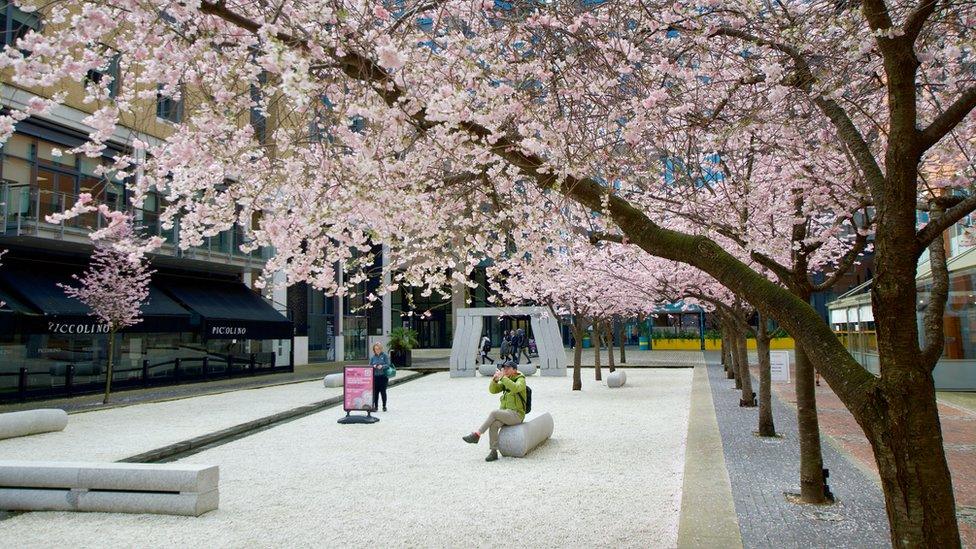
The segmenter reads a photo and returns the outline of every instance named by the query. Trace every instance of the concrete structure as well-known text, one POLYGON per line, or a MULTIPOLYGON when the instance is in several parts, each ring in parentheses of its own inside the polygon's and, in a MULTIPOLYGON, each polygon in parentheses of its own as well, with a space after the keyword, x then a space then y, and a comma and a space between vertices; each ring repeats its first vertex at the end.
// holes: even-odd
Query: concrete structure
POLYGON ((518 370, 522 373, 527 377, 531 376, 535 374, 537 370, 536 363, 523 363, 518 365, 518 370))
POLYGON ((219 467, 193 464, 158 464, 0 461, 0 509, 30 511, 79 511, 164 514, 196 516, 218 508, 218 497, 219 467))
POLYGON ((497 370, 496 364, 485 363, 478 365, 478 372, 482 375, 488 377, 492 377, 497 370))
POLYGON ((554 424, 551 415, 547 412, 531 420, 515 426, 502 427, 499 436, 499 451, 503 456, 512 457, 523 457, 535 448, 550 438, 553 432, 554 424))
POLYGON ((626 382, 626 372, 622 370, 618 369, 613 372, 609 373, 606 380, 608 388, 618 388, 623 386, 626 382))
POLYGON ((67 412, 60 409, 39 409, 33 410, 0 414, 0 439, 4 439, 48 432, 61 431, 67 426, 68 420, 67 412))
POLYGON ((552 317, 546 309, 539 307, 485 307, 483 308, 461 308, 456 310, 457 324, 454 329, 452 350, 450 360, 450 377, 470 377, 475 375, 478 345, 482 335, 485 317, 496 316, 529 316, 539 355, 537 359, 542 376, 565 376, 567 363, 558 326, 558 319, 552 317))
POLYGON ((324 387, 329 388, 343 387, 344 375, 341 371, 336 373, 330 374, 325 376, 323 381, 324 387))

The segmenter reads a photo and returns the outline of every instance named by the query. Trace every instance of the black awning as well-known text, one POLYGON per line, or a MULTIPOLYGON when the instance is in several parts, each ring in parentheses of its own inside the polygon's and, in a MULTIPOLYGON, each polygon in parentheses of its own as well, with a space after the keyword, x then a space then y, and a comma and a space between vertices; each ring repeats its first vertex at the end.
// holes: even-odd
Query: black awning
MULTIPOLYGON (((71 275, 84 273, 85 266, 53 263, 9 260, 0 267, 0 294, 10 297, 16 304, 12 309, 19 317, 18 327, 28 333, 87 334, 104 332, 97 319, 89 314, 91 310, 78 300, 67 296, 59 284, 78 285, 71 275)), ((143 321, 121 331, 127 333, 176 332, 190 331, 191 314, 153 284, 151 284, 148 298, 141 307, 143 321)))
POLYGON ((293 323, 284 316, 257 294, 240 282, 178 277, 159 277, 158 282, 164 290, 186 308, 199 315, 205 339, 290 339, 293 334, 293 323))

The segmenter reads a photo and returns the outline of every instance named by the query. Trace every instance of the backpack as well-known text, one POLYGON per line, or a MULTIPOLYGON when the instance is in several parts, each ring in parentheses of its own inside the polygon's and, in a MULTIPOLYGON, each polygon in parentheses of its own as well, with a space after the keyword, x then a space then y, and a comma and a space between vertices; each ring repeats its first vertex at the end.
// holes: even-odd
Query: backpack
POLYGON ((491 351, 491 341, 487 339, 485 339, 482 348, 483 352, 487 352, 491 351))
POLYGON ((532 391, 530 387, 526 384, 525 398, 523 403, 524 405, 526 415, 531 412, 532 402, 532 391))

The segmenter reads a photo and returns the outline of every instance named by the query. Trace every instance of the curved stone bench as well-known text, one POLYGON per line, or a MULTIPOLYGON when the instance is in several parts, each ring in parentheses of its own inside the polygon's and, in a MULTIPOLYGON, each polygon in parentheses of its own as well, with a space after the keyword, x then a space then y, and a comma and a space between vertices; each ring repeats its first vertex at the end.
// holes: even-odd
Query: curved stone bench
POLYGON ((515 426, 503 426, 500 431, 499 438, 499 451, 503 456, 512 457, 523 457, 535 448, 550 438, 553 432, 554 424, 551 415, 547 412, 531 420, 515 426))
POLYGON ((167 464, 0 461, 0 509, 26 511, 71 511, 145 513, 196 516, 218 508, 219 496, 218 490, 219 470, 217 466, 171 463, 167 464))
POLYGON ((0 439, 10 438, 55 431, 62 431, 68 423, 68 414, 62 409, 38 409, 36 410, 22 411, 0 414, 0 439))
POLYGON ((518 370, 526 376, 531 376, 535 374, 537 370, 536 363, 524 363, 519 365, 518 366, 518 370))
POLYGON ((478 372, 484 376, 489 377, 493 376, 497 369, 496 365, 489 363, 485 364, 478 364, 478 372))
POLYGON ((609 388, 618 388, 623 386, 626 382, 626 375, 625 371, 621 370, 616 370, 609 374, 606 381, 609 388))
POLYGON ((326 375, 323 380, 324 387, 329 388, 343 387, 344 374, 341 372, 326 375))

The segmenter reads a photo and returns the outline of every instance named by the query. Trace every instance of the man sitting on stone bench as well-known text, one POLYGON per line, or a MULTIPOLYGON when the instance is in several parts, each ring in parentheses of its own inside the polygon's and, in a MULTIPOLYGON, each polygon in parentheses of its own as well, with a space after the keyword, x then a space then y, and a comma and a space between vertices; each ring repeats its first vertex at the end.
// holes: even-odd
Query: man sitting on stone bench
POLYGON ((491 462, 498 459, 498 449, 499 433, 502 426, 508 426, 517 425, 523 422, 525 415, 526 391, 526 384, 524 375, 518 371, 515 363, 507 359, 504 363, 500 364, 489 385, 489 392, 493 394, 502 393, 500 400, 500 408, 491 412, 486 420, 479 429, 461 438, 467 443, 477 444, 486 430, 489 434, 490 452, 485 461, 491 462))

